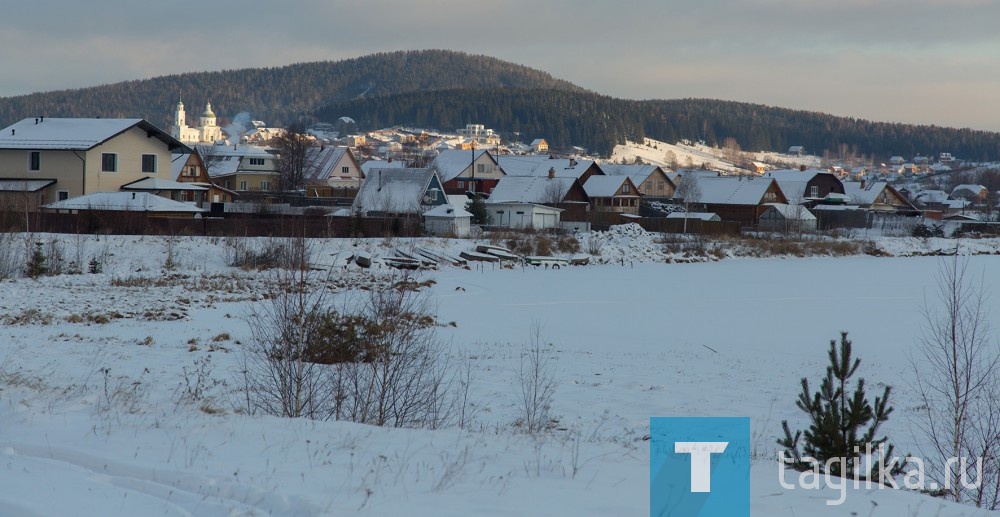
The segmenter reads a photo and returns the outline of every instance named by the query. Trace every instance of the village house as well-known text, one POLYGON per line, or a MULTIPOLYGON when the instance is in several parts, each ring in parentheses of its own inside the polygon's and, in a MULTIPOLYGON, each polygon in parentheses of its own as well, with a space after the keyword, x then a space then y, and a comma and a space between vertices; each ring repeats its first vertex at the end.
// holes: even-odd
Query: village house
POLYGON ((968 201, 974 205, 984 205, 986 204, 989 191, 985 186, 976 184, 962 184, 955 187, 952 191, 950 197, 952 199, 963 199, 968 201))
POLYGON ((613 212, 638 216, 640 196, 637 188, 628 176, 591 176, 584 185, 584 189, 591 201, 592 210, 600 212, 613 212))
POLYGON ((499 180, 504 176, 504 172, 493 155, 487 150, 481 149, 467 151, 451 150, 443 150, 427 167, 434 170, 440 179, 447 194, 463 194, 471 192, 484 197, 488 196, 499 180))
POLYGON ((201 193, 181 190, 181 199, 174 200, 186 202, 193 202, 198 206, 204 208, 206 203, 229 203, 233 201, 236 195, 234 191, 226 189, 212 182, 200 154, 196 151, 188 154, 173 154, 172 159, 172 178, 175 182, 187 183, 208 189, 205 193, 201 193))
POLYGON ((845 195, 849 203, 868 210, 883 212, 894 212, 908 214, 915 214, 920 211, 904 196, 889 183, 883 181, 863 182, 844 182, 845 195))
POLYGON ((655 165, 635 164, 622 164, 606 163, 600 164, 600 168, 607 176, 627 176, 637 188, 640 195, 646 198, 673 198, 676 187, 661 167, 655 165))
POLYGON ((498 163, 507 176, 547 176, 553 174, 557 177, 572 177, 578 179, 582 186, 592 176, 605 174, 601 167, 592 160, 580 160, 572 158, 555 158, 548 156, 531 155, 527 156, 513 156, 506 155, 498 157, 498 163))
POLYGON ((240 146, 204 146, 197 148, 201 154, 212 180, 227 189, 239 192, 262 192, 275 191, 278 187, 279 174, 277 167, 277 156, 263 147, 242 145, 240 146))
POLYGON ((172 181, 172 152, 192 152, 188 147, 147 121, 140 119, 38 118, 25 118, 0 132, 0 204, 16 203, 30 208, 93 193, 119 191, 123 185, 149 178, 172 181))
POLYGON ((434 207, 448 203, 441 181, 433 169, 394 168, 393 169, 374 169, 358 191, 351 208, 352 213, 368 216, 417 216, 434 207))
POLYGON ((488 202, 497 203, 524 203, 545 205, 562 209, 561 219, 565 221, 587 221, 590 208, 590 200, 584 188, 575 177, 556 177, 553 170, 552 175, 538 176, 504 176, 498 183, 490 197, 488 202))
POLYGON ((753 226, 757 224, 760 217, 767 208, 767 203, 788 203, 788 200, 774 179, 765 177, 720 176, 713 173, 703 173, 687 172, 684 174, 698 174, 697 196, 689 202, 699 211, 717 213, 723 221, 735 221, 744 226, 753 226))
POLYGON ((814 169, 778 170, 768 172, 763 175, 764 178, 773 178, 791 204, 805 204, 823 199, 832 193, 844 194, 844 183, 834 174, 826 171, 814 169))
POLYGON ((306 160, 306 170, 304 174, 308 190, 335 188, 358 189, 364 180, 364 175, 361 166, 351 150, 346 147, 333 147, 321 146, 309 148, 306 160))
POLYGON ((547 153, 549 150, 549 145, 545 139, 539 138, 533 140, 530 144, 531 151, 535 153, 547 153))

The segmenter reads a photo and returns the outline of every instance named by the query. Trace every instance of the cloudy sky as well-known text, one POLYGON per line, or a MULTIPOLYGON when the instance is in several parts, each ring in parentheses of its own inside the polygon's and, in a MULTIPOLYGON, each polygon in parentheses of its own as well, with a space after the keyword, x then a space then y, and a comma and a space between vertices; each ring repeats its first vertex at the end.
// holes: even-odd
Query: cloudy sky
POLYGON ((633 99, 697 97, 727 99, 879 120, 1000 130, 1000 0, 494 0, 486 3, 460 0, 362 1, 318 0, 193 2, 141 2, 133 0, 33 0, 5 10, 0 20, 0 97, 65 88, 75 88, 182 72, 285 65, 298 62, 347 59, 379 51, 438 48, 485 54, 536 68, 602 94, 633 99))

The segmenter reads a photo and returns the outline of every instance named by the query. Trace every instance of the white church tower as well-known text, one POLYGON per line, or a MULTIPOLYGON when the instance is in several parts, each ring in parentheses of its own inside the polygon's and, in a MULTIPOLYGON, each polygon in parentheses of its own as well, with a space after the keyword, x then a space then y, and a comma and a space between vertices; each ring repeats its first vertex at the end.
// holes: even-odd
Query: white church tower
POLYGON ((206 104, 206 107, 200 118, 200 126, 196 127, 189 127, 186 123, 186 115, 183 102, 179 100, 175 112, 174 123, 171 127, 170 135, 184 143, 213 143, 222 139, 222 129, 217 125, 216 116, 212 110, 210 102, 206 104))

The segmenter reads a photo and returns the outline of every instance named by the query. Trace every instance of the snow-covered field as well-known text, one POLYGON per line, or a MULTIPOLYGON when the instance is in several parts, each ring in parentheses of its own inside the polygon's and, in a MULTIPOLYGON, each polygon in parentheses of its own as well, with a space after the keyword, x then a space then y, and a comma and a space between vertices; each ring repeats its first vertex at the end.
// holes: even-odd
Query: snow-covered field
MULTIPOLYGON (((82 257, 106 256, 104 273, 0 281, 0 487, 0 515, 645 515, 649 504, 649 417, 654 416, 752 416, 755 456, 752 477, 752 514, 783 516, 970 516, 987 514, 905 491, 849 490, 844 506, 826 506, 836 491, 783 490, 778 484, 774 442, 783 419, 805 426, 794 404, 799 378, 822 375, 828 341, 849 330, 869 384, 893 384, 896 410, 885 430, 902 451, 916 451, 922 441, 911 433, 915 401, 908 389, 906 354, 917 336, 921 305, 933 284, 938 257, 885 257, 730 259, 714 262, 668 265, 651 235, 627 234, 599 236, 607 264, 551 269, 446 268, 421 274, 437 283, 424 291, 437 307, 439 321, 456 323, 439 329, 453 360, 472 364, 471 398, 478 410, 473 426, 435 430, 378 428, 345 422, 318 422, 241 414, 238 357, 250 334, 245 318, 253 304, 261 303, 271 274, 226 267, 224 239, 182 238, 169 244, 157 237, 66 237, 67 255, 83 245, 82 257), (533 326, 539 326, 556 370, 553 429, 532 437, 518 430, 516 372, 533 326), (163 269, 170 247, 175 268, 163 269)), ((313 262, 345 284, 359 284, 388 271, 340 267, 357 245, 377 252, 383 241, 322 240, 314 242, 313 262)), ((897 256, 953 247, 954 241, 883 239, 880 245, 897 256)), ((1000 292, 998 257, 971 256, 969 266, 1000 292)), ((470 247, 468 242, 435 240, 424 244, 454 251, 470 247)), ((995 253, 1000 241, 975 241, 979 253, 995 253)), ((990 304, 990 320, 1000 318, 1000 307, 990 304)))

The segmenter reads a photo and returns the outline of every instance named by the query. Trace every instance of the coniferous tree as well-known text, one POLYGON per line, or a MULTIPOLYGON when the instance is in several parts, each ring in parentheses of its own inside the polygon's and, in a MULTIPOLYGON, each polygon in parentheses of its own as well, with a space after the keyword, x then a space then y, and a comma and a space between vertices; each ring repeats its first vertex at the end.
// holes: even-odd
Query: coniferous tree
POLYGON ((857 372, 861 361, 852 355, 852 343, 847 337, 847 332, 842 332, 839 345, 832 339, 828 353, 829 364, 819 390, 812 394, 807 377, 801 380, 801 391, 795 405, 809 416, 810 422, 808 429, 792 434, 787 420, 781 423, 785 437, 777 441, 785 450, 786 457, 791 459, 793 467, 803 470, 818 468, 833 475, 842 477, 878 480, 880 468, 894 475, 902 471, 904 464, 890 464, 894 447, 887 443, 887 436, 877 437, 879 427, 887 421, 893 409, 888 403, 892 387, 886 385, 882 394, 871 404, 866 396, 864 378, 859 378, 851 388, 851 380, 857 372), (871 462, 863 458, 868 452, 874 452, 871 462), (884 454, 879 458, 879 446, 885 444, 884 454), (839 462, 827 462, 833 458, 841 458, 839 462))

